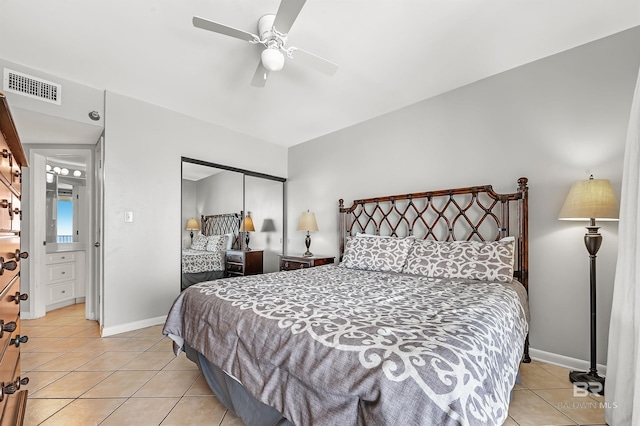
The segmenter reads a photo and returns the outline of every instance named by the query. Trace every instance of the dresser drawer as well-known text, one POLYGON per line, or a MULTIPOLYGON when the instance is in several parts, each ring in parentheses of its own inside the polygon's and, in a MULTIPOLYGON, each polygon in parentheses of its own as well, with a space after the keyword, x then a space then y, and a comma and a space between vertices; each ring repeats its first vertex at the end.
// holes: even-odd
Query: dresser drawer
POLYGON ((14 213, 14 206, 13 206, 17 199, 13 193, 4 183, 0 182, 0 230, 7 231, 12 230, 13 222, 15 214, 14 213))
POLYGON ((18 353, 17 348, 9 344, 13 335, 19 334, 19 313, 20 305, 16 301, 15 295, 20 289, 20 281, 19 277, 15 277, 11 283, 0 294, 0 324, 4 327, 0 337, 0 381, 12 381, 4 376, 13 374, 13 365, 18 361, 8 361, 8 357, 14 352, 18 353), (10 373, 5 372, 7 369, 11 369, 10 373), (7 329, 13 325, 13 330, 7 329))
POLYGON ((65 252, 63 253, 55 253, 47 254, 46 260, 46 264, 52 264, 70 262, 75 262, 76 258, 76 252, 65 252))
POLYGON ((71 280, 75 279, 76 273, 76 263, 61 263, 59 264, 47 265, 46 267, 48 280, 47 283, 53 283, 63 281, 71 280))
POLYGON ((16 262, 15 255, 16 250, 19 250, 20 244, 20 237, 9 236, 7 237, 0 237, 0 260, 3 266, 0 270, 0 292, 16 277, 20 269, 20 264, 23 262, 16 262), (11 268, 15 268, 12 271, 11 268))
POLYGON ((74 297, 74 290, 75 282, 73 281, 50 285, 47 286, 47 304, 52 304, 64 301, 74 297))

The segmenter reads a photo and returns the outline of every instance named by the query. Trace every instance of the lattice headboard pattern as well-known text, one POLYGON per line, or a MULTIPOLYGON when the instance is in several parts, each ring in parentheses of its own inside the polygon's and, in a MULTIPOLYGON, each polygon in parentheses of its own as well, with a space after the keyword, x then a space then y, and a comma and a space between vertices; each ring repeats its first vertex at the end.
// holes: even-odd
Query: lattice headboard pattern
POLYGON ((234 237, 232 248, 240 248, 239 231, 241 220, 241 213, 226 213, 228 214, 206 215, 201 215, 201 230, 202 234, 207 236, 212 235, 220 235, 232 233, 234 237))
POLYGON ((497 194, 490 185, 460 188, 356 200, 351 207, 345 207, 340 199, 340 257, 342 257, 347 236, 354 236, 359 232, 370 234, 403 237, 412 235, 418 238, 442 241, 465 240, 493 241, 508 236, 516 236, 517 246, 515 276, 528 289, 528 178, 519 178, 517 192, 506 194, 497 194))

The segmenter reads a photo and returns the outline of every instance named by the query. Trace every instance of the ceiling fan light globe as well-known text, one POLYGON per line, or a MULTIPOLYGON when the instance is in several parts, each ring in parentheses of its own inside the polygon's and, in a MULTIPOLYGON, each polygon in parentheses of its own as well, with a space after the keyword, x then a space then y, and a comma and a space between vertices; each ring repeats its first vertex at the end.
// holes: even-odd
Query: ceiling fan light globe
POLYGON ((285 59, 283 54, 277 49, 267 48, 262 52, 261 57, 262 63, 264 67, 270 71, 278 71, 283 68, 285 59))

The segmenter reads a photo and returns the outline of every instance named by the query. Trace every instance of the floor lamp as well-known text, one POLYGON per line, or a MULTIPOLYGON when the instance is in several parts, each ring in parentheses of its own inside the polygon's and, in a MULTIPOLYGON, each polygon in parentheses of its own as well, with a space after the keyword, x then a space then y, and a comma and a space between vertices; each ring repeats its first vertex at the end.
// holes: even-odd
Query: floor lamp
POLYGON ((570 381, 579 387, 594 393, 604 395, 605 378, 599 375, 596 366, 596 256, 602 242, 602 235, 598 232, 599 228, 596 224, 596 219, 609 221, 618 219, 619 210, 615 195, 609 181, 602 179, 594 179, 592 174, 589 180, 576 182, 572 187, 559 214, 559 220, 590 220, 590 225, 586 227, 587 232, 584 237, 584 242, 590 257, 590 306, 591 328, 591 341, 590 368, 588 372, 578 371, 571 371, 569 375, 570 381))

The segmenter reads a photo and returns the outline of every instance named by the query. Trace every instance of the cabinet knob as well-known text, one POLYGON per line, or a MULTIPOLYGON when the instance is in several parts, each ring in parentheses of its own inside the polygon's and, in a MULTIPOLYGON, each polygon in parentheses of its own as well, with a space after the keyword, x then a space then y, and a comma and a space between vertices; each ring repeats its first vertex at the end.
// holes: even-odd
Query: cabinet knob
POLYGON ((13 295, 9 297, 9 301, 14 301, 16 305, 20 303, 20 301, 24 301, 28 299, 28 294, 26 293, 22 293, 22 294, 18 291, 13 295))
POLYGON ((10 344, 16 345, 14 346, 19 348, 20 344, 25 343, 28 341, 28 336, 20 336, 19 333, 16 337, 10 340, 10 344))
POLYGON ((9 323, 4 323, 4 320, 0 319, 0 338, 3 336, 4 332, 10 332, 10 333, 16 330, 17 326, 15 321, 7 322, 9 323))
POLYGON ((7 149, 3 149, 1 153, 0 154, 3 158, 8 158, 10 167, 12 167, 13 163, 12 158, 12 153, 7 149))
POLYGON ((16 261, 14 260, 5 261, 3 257, 0 257, 0 275, 4 274, 4 270, 7 270, 12 271, 16 269, 18 265, 16 261))
POLYGON ((21 252, 20 249, 16 249, 15 252, 14 257, 17 263, 18 261, 19 263, 20 259, 27 259, 29 255, 29 253, 25 251, 26 252, 21 252))
POLYGON ((288 261, 284 263, 285 270, 286 269, 290 268, 289 267, 289 263, 288 261))

